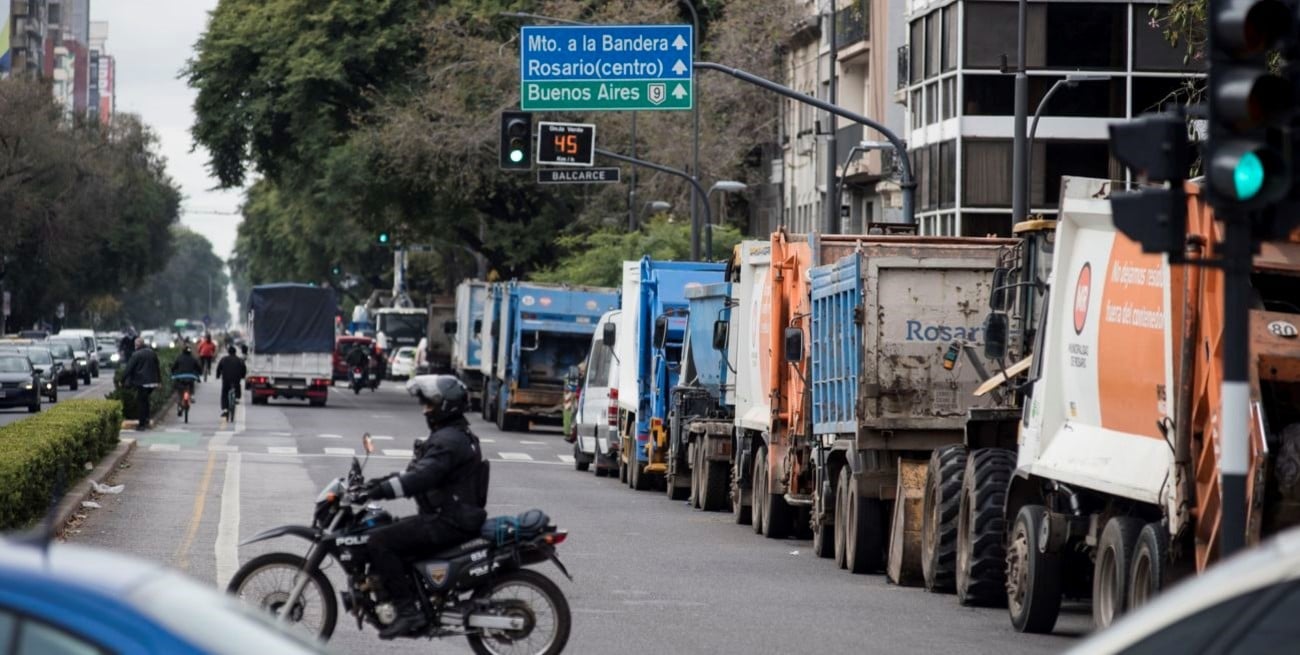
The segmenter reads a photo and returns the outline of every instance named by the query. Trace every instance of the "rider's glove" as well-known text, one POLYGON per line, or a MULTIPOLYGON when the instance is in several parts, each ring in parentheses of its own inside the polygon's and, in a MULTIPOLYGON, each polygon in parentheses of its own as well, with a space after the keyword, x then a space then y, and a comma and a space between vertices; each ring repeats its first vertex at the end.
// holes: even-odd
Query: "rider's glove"
POLYGON ((393 499, 399 496, 400 484, 397 477, 368 481, 364 490, 365 496, 370 499, 393 499))

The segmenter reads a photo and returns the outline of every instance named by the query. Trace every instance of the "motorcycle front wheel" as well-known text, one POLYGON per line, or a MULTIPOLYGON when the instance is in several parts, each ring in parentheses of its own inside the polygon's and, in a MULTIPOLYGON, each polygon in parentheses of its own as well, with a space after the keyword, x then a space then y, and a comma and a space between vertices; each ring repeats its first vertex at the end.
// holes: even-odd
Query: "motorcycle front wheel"
POLYGON ((476 591, 475 598, 489 600, 493 611, 504 616, 519 616, 525 620, 526 627, 521 630, 485 630, 467 637, 473 651, 480 655, 556 655, 562 652, 570 635, 571 615, 567 601, 559 587, 546 576, 531 570, 522 569, 498 575, 492 584, 476 591))
MULTIPOLYGON (((303 557, 287 553, 269 553, 257 557, 244 564, 233 576, 226 591, 252 607, 272 614, 277 621, 306 563, 303 557)), ((318 568, 310 572, 307 585, 286 618, 288 624, 323 641, 329 640, 335 627, 337 616, 337 603, 334 590, 326 575, 318 568)))

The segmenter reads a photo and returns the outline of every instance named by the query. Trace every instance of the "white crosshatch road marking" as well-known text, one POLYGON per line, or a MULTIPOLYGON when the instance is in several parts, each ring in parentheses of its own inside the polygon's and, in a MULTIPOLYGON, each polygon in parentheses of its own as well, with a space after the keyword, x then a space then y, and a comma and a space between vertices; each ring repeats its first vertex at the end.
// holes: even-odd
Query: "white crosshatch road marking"
POLYGON ((385 456, 396 457, 413 457, 413 451, 408 449, 384 449, 383 452, 385 456))
POLYGON ((323 449, 326 454, 335 455, 354 456, 356 453, 355 449, 351 448, 344 448, 328 447, 323 449))
POLYGON ((504 452, 500 452, 499 455, 502 459, 518 461, 531 461, 533 460, 532 456, 526 453, 504 452))
POLYGON ((556 455, 562 462, 571 464, 575 462, 574 456, 570 455, 556 455))
POLYGON ((282 447, 270 446, 266 448, 269 454, 282 455, 294 455, 298 454, 298 449, 295 447, 282 447))

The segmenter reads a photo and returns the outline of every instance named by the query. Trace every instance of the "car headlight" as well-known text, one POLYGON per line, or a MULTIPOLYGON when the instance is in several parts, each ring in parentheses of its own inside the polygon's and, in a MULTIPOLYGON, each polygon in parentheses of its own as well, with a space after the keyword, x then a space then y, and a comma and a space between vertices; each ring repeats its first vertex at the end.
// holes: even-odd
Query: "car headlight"
POLYGON ((120 360, 120 354, 116 353, 114 353, 110 355, 110 361, 115 362, 119 362, 120 360))
POLYGON ((85 359, 78 359, 76 360, 79 365, 83 365, 83 366, 87 364, 87 360, 85 359))
POLYGON ((23 386, 24 391, 25 390, 31 390, 35 387, 32 383, 28 383, 23 386))

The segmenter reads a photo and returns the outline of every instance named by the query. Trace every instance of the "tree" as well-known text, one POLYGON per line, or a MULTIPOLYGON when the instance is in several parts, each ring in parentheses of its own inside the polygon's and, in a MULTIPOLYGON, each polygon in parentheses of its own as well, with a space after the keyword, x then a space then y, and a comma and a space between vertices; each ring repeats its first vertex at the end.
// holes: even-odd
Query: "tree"
MULTIPOLYGON (((649 222, 642 230, 630 233, 608 228, 576 236, 562 237, 556 244, 565 254, 555 266, 531 275, 532 280, 544 282, 613 287, 621 286, 624 261, 640 260, 645 255, 657 260, 687 260, 690 255, 690 227, 688 221, 672 220, 666 215, 660 215, 649 222)), ((714 226, 712 261, 729 261, 733 249, 743 237, 737 228, 729 226, 714 226)))
POLYGON ((230 315, 225 290, 231 282, 225 271, 224 262, 214 253, 212 245, 206 238, 184 227, 174 227, 174 253, 163 270, 151 276, 135 291, 124 296, 123 313, 137 329, 172 325, 175 319, 183 318, 197 320, 209 314, 209 298, 211 301, 211 317, 213 325, 223 325, 229 321, 230 315))

